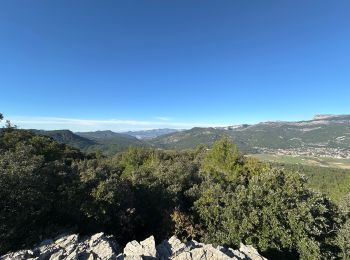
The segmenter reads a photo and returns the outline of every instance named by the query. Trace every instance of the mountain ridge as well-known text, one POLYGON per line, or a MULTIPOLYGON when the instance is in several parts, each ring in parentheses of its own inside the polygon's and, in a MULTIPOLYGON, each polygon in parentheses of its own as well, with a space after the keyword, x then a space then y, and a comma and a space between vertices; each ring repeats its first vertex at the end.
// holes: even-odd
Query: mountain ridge
POLYGON ((57 141, 79 149, 87 153, 91 153, 95 152, 100 151, 107 155, 111 155, 125 150, 130 146, 137 147, 150 147, 150 144, 131 136, 125 134, 115 133, 111 131, 103 131, 79 133, 79 134, 73 132, 69 130, 39 130, 31 129, 32 132, 50 137, 57 141))
POLYGON ((159 129, 141 130, 137 131, 133 131, 121 132, 132 136, 133 136, 139 139, 151 139, 159 136, 173 133, 178 132, 183 130, 181 129, 162 128, 157 128, 159 129))
POLYGON ((250 153, 254 153, 258 152, 265 153, 283 153, 295 155, 304 153, 312 155, 346 158, 350 158, 350 115, 332 115, 322 119, 298 121, 271 121, 263 122, 252 125, 245 125, 245 127, 203 128, 197 127, 177 133, 158 137, 152 140, 154 145, 171 149, 188 149, 200 144, 211 145, 212 142, 223 136, 226 136, 236 143, 240 150, 250 153), (316 151, 315 148, 321 148, 316 151))
POLYGON ((268 121, 250 125, 248 124, 234 125, 223 127, 195 127, 186 130, 164 129, 159 129, 140 131, 133 131, 118 133, 109 130, 89 132, 80 132, 74 133, 69 130, 55 130, 51 131, 35 130, 39 133, 51 136, 56 140, 73 146, 87 152, 93 152, 97 150, 101 150, 107 154, 111 154, 122 151, 131 146, 142 147, 150 147, 164 149, 192 149, 200 145, 210 146, 219 139, 225 136, 237 144, 238 148, 245 153, 260 153, 296 155, 306 155, 341 158, 350 158, 350 115, 314 115, 316 119, 297 121, 268 121), (144 134, 143 138, 138 138, 134 136, 140 134, 144 134), (149 133, 156 136, 152 138, 149 137, 149 133))

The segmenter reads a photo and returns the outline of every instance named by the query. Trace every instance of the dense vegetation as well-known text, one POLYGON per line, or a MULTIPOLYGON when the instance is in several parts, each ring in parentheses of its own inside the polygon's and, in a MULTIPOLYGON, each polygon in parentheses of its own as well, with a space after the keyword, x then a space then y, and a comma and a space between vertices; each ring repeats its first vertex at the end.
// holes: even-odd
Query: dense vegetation
POLYGON ((305 178, 292 170, 286 171, 241 155, 234 144, 224 138, 216 142, 211 150, 200 147, 195 150, 182 152, 176 151, 163 151, 141 148, 130 148, 125 152, 107 158, 99 154, 88 156, 75 149, 59 143, 48 137, 34 134, 30 131, 16 129, 9 124, 0 133, 0 253, 27 245, 54 234, 65 228, 74 228, 83 233, 93 233, 99 231, 104 231, 115 235, 118 241, 125 242, 135 239, 143 239, 153 233, 158 241, 173 234, 183 239, 194 238, 206 242, 237 247, 240 241, 254 245, 266 256, 272 258, 330 259, 337 258, 350 259, 350 218, 349 214, 350 200, 347 196, 338 206, 326 197, 309 189, 305 178))
POLYGON ((106 155, 113 155, 119 152, 127 150, 129 146, 138 147, 150 147, 150 144, 145 141, 140 140, 135 137, 125 134, 117 133, 110 131, 102 131, 90 132, 74 133, 69 130, 54 130, 50 131, 40 130, 33 130, 32 131, 37 134, 40 134, 48 136, 61 143, 63 143, 76 148, 86 153, 101 152, 106 155))
POLYGON ((312 189, 323 193, 330 197, 333 201, 337 203, 341 203, 345 196, 350 193, 350 169, 343 169, 326 167, 314 166, 303 165, 297 164, 275 164, 277 167, 285 169, 286 171, 299 172, 307 177, 307 185, 312 189))

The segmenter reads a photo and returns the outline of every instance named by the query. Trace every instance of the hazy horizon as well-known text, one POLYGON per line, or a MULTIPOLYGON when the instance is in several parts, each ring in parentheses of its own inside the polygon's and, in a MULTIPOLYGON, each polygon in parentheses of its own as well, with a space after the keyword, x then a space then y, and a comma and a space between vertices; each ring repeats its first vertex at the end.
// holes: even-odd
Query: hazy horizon
MULTIPOLYGON (((12 124, 24 129, 53 130, 70 130, 74 132, 103 131, 110 130, 116 132, 139 131, 146 130, 166 129, 164 128, 182 130, 190 129, 194 127, 222 127, 245 124, 249 124, 250 125, 265 122, 277 122, 279 121, 284 122, 303 121, 312 120, 313 117, 321 114, 316 114, 309 118, 296 120, 272 119, 256 122, 243 122, 227 124, 203 123, 189 123, 172 121, 171 119, 154 121, 117 120, 115 119, 105 120, 79 119, 69 118, 59 118, 37 117, 33 118, 19 117, 5 117, 4 122, 0 123, 0 127, 5 125, 5 120, 10 120, 12 124)), ((325 114, 328 115, 347 115, 345 114, 325 114)))

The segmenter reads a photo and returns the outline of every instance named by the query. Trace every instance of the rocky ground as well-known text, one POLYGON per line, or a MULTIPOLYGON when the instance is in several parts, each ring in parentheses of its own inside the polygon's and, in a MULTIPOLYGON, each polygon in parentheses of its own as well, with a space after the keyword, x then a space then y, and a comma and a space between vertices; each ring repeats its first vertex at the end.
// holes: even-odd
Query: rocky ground
POLYGON ((76 234, 66 235, 62 235, 53 239, 48 239, 42 242, 32 250, 23 250, 7 254, 0 257, 0 260, 17 259, 59 260, 64 259, 92 260, 99 259, 107 260, 111 259, 122 260, 163 259, 184 260, 199 259, 203 260, 210 259, 216 260, 226 259, 249 260, 247 259, 257 260, 261 260, 265 259, 252 247, 241 244, 239 250, 234 250, 230 248, 216 247, 209 244, 205 244, 199 243, 193 240, 185 244, 175 237, 171 237, 169 240, 165 240, 156 247, 154 237, 152 236, 141 242, 134 241, 129 242, 123 250, 113 238, 102 233, 98 233, 90 237, 80 237, 76 234))

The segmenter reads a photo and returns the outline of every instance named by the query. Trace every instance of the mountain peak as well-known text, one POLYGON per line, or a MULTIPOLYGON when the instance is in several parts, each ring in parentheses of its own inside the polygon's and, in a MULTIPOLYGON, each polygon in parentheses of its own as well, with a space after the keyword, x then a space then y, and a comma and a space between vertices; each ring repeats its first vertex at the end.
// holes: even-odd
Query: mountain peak
POLYGON ((337 117, 339 115, 331 114, 318 114, 314 116, 313 119, 316 120, 325 119, 337 117))
POLYGON ((318 114, 314 116, 313 120, 317 120, 328 119, 337 118, 350 117, 350 115, 348 114, 339 115, 333 114, 318 114))

